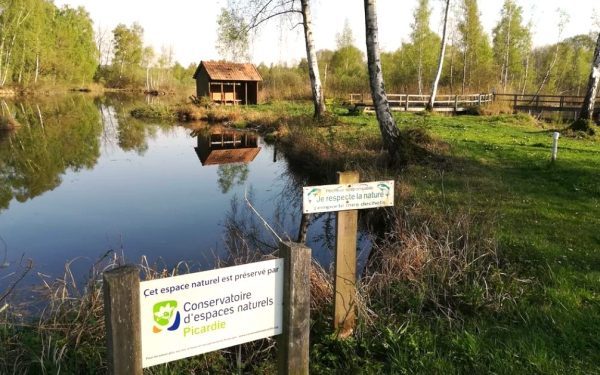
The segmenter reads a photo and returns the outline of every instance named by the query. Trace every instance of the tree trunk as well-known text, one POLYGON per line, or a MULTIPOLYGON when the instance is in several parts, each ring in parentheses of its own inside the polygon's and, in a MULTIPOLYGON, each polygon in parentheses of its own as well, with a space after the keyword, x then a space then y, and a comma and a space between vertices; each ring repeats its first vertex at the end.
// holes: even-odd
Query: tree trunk
POLYGON ((418 69, 417 73, 418 85, 418 93, 419 95, 423 95, 423 91, 422 86, 423 86, 422 73, 423 61, 422 63, 423 58, 422 47, 422 42, 420 42, 419 44, 419 48, 418 69))
POLYGON ((461 94, 465 94, 466 81, 467 77, 467 48, 469 47, 465 46, 465 50, 463 52, 463 74, 461 94))
POLYGON ((437 73, 433 83, 432 91, 427 108, 427 109, 432 111, 434 106, 436 94, 437 94, 438 85, 442 72, 445 53, 447 41, 447 29, 448 17, 450 5, 450 0, 446 0, 446 7, 444 19, 444 23, 443 30, 439 60, 437 73))
POLYGON ((600 35, 599 33, 595 50, 586 93, 583 104, 578 116, 577 120, 570 125, 570 129, 578 131, 584 131, 593 134, 595 133, 594 129, 591 127, 592 123, 596 97, 598 92, 598 88, 600 80, 600 35))
POLYGON ((506 49, 504 62, 503 67, 503 93, 506 93, 509 72, 510 52, 511 35, 512 13, 512 7, 509 7, 509 18, 507 30, 506 45, 506 49))
POLYGON ((589 77, 587 90, 585 98, 579 115, 579 119, 588 121, 592 120, 594 109, 600 78, 600 34, 599 34, 595 49, 591 72, 589 77))
POLYGON ((36 56, 36 66, 34 79, 34 83, 37 84, 38 79, 39 75, 39 52, 36 56))
POLYGON ((385 91, 380 56, 378 40, 378 30, 376 10, 376 0, 364 0, 365 19, 366 29, 366 41, 368 64, 369 77, 371 93, 381 133, 384 146, 393 162, 398 159, 399 153, 400 133, 392 116, 385 91))
POLYGON ((306 47, 310 81, 315 110, 314 117, 320 117, 325 113, 326 109, 323 95, 323 91, 320 79, 318 63, 316 55, 316 50, 314 44, 313 36, 312 17, 309 2, 309 0, 301 0, 301 4, 306 47))

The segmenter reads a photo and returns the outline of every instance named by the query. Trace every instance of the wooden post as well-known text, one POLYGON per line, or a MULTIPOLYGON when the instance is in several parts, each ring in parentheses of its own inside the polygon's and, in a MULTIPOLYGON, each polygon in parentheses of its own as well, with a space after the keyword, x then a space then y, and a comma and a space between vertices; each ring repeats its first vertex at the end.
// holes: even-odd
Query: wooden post
POLYGON ((514 97, 514 101, 513 108, 516 109, 517 105, 517 96, 515 93, 514 97))
POLYGON ((225 99, 224 88, 224 84, 225 83, 221 82, 221 104, 226 104, 225 99))
POLYGON ((560 102, 559 106, 561 112, 562 110, 562 109, 564 106, 564 96, 561 96, 560 98, 560 102))
POLYGON ((405 112, 408 112, 409 108, 409 96, 410 95, 406 94, 405 101, 405 112))
POLYGON ((244 99, 245 103, 245 105, 248 105, 248 83, 246 82, 244 82, 245 95, 244 99))
POLYGON ((283 312, 282 325, 282 334, 277 336, 278 354, 278 374, 282 375, 295 374, 301 375, 309 374, 309 343, 310 321, 310 283, 311 249, 301 244, 290 242, 280 242, 279 247, 279 255, 284 261, 283 312))
MULTIPOLYGON (((336 238, 335 271, 334 280, 334 329, 338 331, 339 337, 344 338, 351 335, 355 326, 355 316, 356 262, 356 252, 358 217, 358 210, 337 211, 336 238)), ((350 184, 359 182, 359 176, 358 172, 338 172, 338 184, 350 184)))
POLYGON ((458 95, 455 95, 454 102, 454 112, 457 113, 458 111, 458 95))
POLYGON ((140 308, 139 285, 139 271, 133 266, 124 266, 103 273, 104 309, 107 341, 108 373, 115 375, 142 375, 142 369, 140 308))
POLYGON ((478 106, 481 107, 482 103, 482 95, 480 94, 478 94, 478 106))

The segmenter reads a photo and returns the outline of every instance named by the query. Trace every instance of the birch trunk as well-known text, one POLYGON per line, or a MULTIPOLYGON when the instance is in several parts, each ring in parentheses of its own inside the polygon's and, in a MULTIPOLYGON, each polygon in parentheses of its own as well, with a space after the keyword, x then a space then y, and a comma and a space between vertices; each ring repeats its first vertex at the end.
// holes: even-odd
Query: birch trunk
POLYGON ((36 66, 35 71, 34 82, 36 85, 38 80, 39 74, 39 52, 36 56, 36 66))
POLYGON ((598 92, 598 88, 600 79, 600 34, 599 34, 595 49, 591 72, 589 77, 587 90, 585 98, 578 119, 581 120, 591 121, 593 115, 596 97, 598 92))
POLYGON ((450 0, 446 0, 446 6, 444 18, 444 22, 442 38, 441 47, 438 65, 438 69, 433 83, 432 92, 427 106, 428 110, 433 110, 435 102, 435 98, 437 93, 438 85, 442 72, 443 67, 443 63, 446 49, 447 39, 447 29, 448 17, 450 5, 450 0))
POLYGON ((513 16, 512 11, 512 7, 509 7, 509 18, 507 30, 505 59, 503 66, 503 93, 507 92, 506 91, 508 80, 509 71, 510 55, 511 32, 512 16, 513 16))
POLYGON ((366 31, 366 41, 368 64, 369 77, 371 93, 384 146, 393 162, 398 159, 399 153, 400 133, 392 116, 385 91, 380 56, 378 37, 378 30, 376 10, 376 0, 364 0, 365 19, 366 31))
POLYGON ((320 79, 319 70, 313 36, 312 17, 309 2, 309 0, 301 0, 301 4, 305 39, 310 80, 314 106, 315 110, 314 117, 320 117, 325 113, 326 109, 323 95, 323 91, 320 79))

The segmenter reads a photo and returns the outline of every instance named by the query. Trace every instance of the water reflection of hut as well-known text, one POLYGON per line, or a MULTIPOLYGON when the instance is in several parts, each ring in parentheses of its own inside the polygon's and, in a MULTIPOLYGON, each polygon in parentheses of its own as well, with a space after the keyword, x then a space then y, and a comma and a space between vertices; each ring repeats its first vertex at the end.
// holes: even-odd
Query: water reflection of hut
POLYGON ((222 130, 211 133, 199 133, 197 137, 197 146, 195 150, 203 166, 236 163, 251 163, 262 149, 258 145, 257 136, 251 133, 222 130))

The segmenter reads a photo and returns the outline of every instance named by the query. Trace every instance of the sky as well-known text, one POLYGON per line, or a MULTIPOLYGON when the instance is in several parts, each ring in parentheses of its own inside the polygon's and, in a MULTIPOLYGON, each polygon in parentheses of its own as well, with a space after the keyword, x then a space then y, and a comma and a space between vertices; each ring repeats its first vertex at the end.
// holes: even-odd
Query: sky
MULTIPOLYGON (((204 60, 220 59, 215 47, 217 32, 217 18, 222 7, 226 5, 226 0, 173 0, 167 1, 147 0, 55 0, 56 5, 82 6, 90 13, 95 29, 111 30, 119 23, 130 25, 137 21, 144 29, 144 42, 159 51, 163 45, 173 47, 176 60, 185 66, 204 60)), ((564 0, 516 0, 524 12, 524 20, 533 24, 533 46, 552 44, 558 40, 558 7, 568 13, 568 22, 562 33, 562 38, 589 32, 600 27, 596 19, 600 18, 600 0, 571 0, 566 9, 564 0)), ((363 0, 311 0, 316 49, 335 49, 336 34, 342 31, 346 18, 352 28, 357 46, 365 51, 363 0)), ((273 20, 254 34, 251 50, 252 63, 296 63, 306 54, 301 26, 293 28, 289 23, 273 20)), ((377 4, 381 49, 385 51, 394 51, 409 38, 412 15, 418 0, 378 0, 377 4)), ((482 23, 489 36, 499 19, 503 0, 478 0, 482 23)), ((430 0, 433 9, 431 29, 441 35, 442 23, 443 0, 430 0)))

